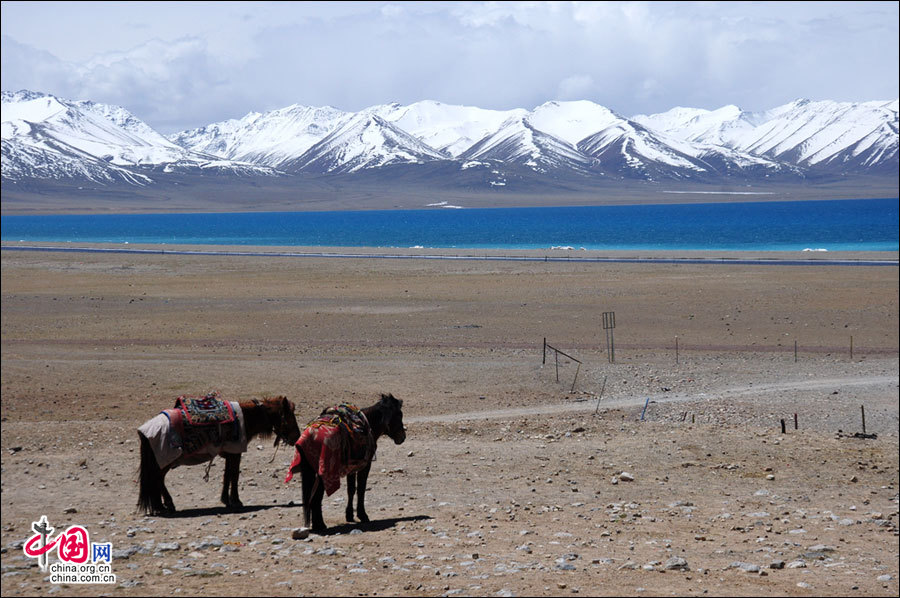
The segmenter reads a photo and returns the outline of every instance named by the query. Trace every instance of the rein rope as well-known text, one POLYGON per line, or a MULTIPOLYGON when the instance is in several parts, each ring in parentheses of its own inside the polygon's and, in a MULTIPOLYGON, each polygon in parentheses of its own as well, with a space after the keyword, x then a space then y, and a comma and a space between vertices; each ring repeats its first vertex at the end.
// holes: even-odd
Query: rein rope
POLYGON ((284 443, 286 443, 281 434, 281 430, 276 430, 276 426, 271 423, 268 411, 262 404, 262 402, 254 398, 253 403, 257 408, 261 408, 264 415, 266 427, 272 430, 276 437, 274 445, 274 449, 273 456, 268 463, 273 463, 277 455, 280 440, 284 443))

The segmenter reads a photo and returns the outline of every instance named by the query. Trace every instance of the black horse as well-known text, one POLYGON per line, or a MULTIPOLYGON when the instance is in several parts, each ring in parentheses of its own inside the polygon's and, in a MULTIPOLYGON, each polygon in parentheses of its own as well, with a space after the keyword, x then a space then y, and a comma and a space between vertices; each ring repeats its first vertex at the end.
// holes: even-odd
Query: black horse
MULTIPOLYGON (((291 446, 300 438, 300 432, 294 412, 294 404, 283 396, 239 403, 243 413, 244 431, 247 442, 256 437, 267 438, 275 434, 275 446, 280 442, 291 446)), ((154 451, 148 439, 142 432, 138 431, 141 445, 141 459, 139 473, 139 491, 138 508, 145 513, 155 515, 171 514, 175 512, 175 507, 164 481, 168 471, 181 465, 194 465, 211 460, 214 455, 199 459, 180 458, 163 468, 159 467, 154 451)), ((229 509, 240 509, 243 505, 238 496, 238 481, 240 470, 241 452, 228 452, 223 449, 218 454, 226 459, 221 500, 229 509)))
MULTIPOLYGON (((365 510, 365 499, 366 485, 377 439, 386 433, 397 445, 402 444, 406 437, 402 416, 402 401, 389 394, 382 394, 380 400, 374 405, 360 410, 367 421, 373 444, 358 467, 347 473, 348 502, 345 513, 347 522, 354 522, 354 494, 357 498, 356 514, 360 522, 368 522, 369 518, 365 510)), ((318 534, 327 529, 322 516, 322 503, 325 491, 325 484, 320 476, 316 465, 310 464, 299 444, 297 450, 299 464, 292 467, 292 473, 298 469, 301 471, 304 514, 304 525, 318 534)))

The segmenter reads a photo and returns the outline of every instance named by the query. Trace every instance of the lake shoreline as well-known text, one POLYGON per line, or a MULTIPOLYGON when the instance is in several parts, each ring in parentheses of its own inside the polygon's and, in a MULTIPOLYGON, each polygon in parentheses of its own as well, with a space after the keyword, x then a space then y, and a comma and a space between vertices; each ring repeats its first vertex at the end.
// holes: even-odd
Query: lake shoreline
POLYGON ((560 248, 516 249, 415 247, 280 246, 236 245, 84 243, 54 242, 4 242, 1 250, 91 253, 152 254, 190 255, 216 257, 238 256, 242 257, 400 259, 412 258, 433 259, 539 261, 606 262, 728 264, 751 265, 757 262, 772 265, 810 264, 835 265, 836 261, 869 265, 897 266, 900 259, 900 251, 775 251, 659 250, 585 250, 560 248))

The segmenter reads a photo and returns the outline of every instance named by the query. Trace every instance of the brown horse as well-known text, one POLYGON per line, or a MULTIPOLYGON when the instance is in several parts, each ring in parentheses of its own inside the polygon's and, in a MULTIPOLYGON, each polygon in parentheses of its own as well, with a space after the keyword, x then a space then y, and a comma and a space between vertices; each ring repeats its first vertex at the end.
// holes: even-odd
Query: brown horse
MULTIPOLYGON (((354 494, 357 498, 356 514, 360 522, 368 522, 369 518, 365 510, 365 500, 366 484, 375 450, 375 443, 380 436, 386 434, 398 445, 405 441, 406 435, 402 418, 402 401, 397 399, 391 394, 382 394, 380 400, 374 405, 360 410, 367 420, 372 442, 371 448, 366 453, 360 464, 347 474, 348 502, 345 513, 347 522, 354 522, 354 494)), ((296 459, 290 473, 300 469, 302 478, 302 491, 304 511, 304 526, 317 533, 327 530, 322 513, 322 503, 325 491, 325 483, 316 465, 310 463, 307 456, 298 443, 296 459)), ((330 489, 329 494, 334 491, 330 489)))
MULTIPOLYGON (((141 444, 141 459, 139 473, 139 491, 138 508, 145 513, 156 515, 171 514, 175 512, 175 506, 163 480, 170 469, 183 465, 193 465, 213 460, 216 453, 225 458, 225 468, 221 498, 221 502, 231 509, 239 509, 243 506, 238 496, 238 484, 241 456, 240 450, 246 450, 246 442, 242 449, 224 446, 214 447, 212 453, 199 456, 186 455, 161 468, 149 439, 139 429, 138 433, 141 444)), ((255 437, 266 438, 275 435, 275 446, 280 442, 292 446, 301 436, 294 412, 294 404, 284 396, 239 403, 243 416, 243 437, 248 442, 255 437)))

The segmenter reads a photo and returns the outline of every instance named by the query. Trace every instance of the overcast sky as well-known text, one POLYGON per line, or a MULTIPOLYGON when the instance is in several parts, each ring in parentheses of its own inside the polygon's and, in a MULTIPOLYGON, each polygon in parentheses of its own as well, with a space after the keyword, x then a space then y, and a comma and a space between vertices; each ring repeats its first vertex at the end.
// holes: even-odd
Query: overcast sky
POLYGON ((494 109, 533 108, 548 100, 588 99, 626 116, 662 112, 676 106, 713 109, 733 103, 749 111, 765 110, 801 98, 846 101, 894 100, 898 98, 898 2, 113 2, 2 2, 2 90, 37 90, 68 99, 86 99, 123 106, 161 132, 168 133, 294 104, 335 107, 348 112, 391 101, 406 104, 425 99, 494 109))

